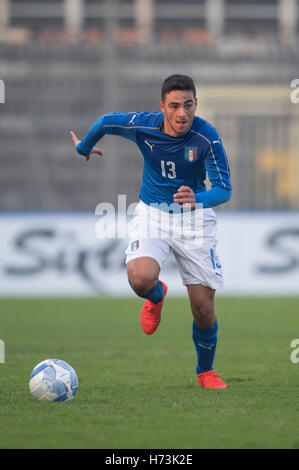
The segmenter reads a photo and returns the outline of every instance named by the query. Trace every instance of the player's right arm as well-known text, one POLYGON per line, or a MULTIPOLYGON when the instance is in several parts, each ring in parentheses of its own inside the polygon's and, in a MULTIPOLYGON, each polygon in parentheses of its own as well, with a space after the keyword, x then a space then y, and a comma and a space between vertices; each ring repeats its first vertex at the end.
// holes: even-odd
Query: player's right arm
POLYGON ((101 138, 105 134, 103 124, 103 117, 100 117, 95 123, 81 141, 79 140, 74 131, 70 131, 71 138, 76 148, 77 152, 85 157, 88 162, 92 154, 97 154, 101 156, 105 155, 100 147, 95 147, 96 144, 101 138))
POLYGON ((106 134, 119 135, 133 141, 136 141, 136 127, 135 123, 138 113, 111 113, 100 116, 80 142, 76 135, 72 130, 71 133, 72 139, 78 153, 84 156, 88 160, 93 153, 103 156, 103 152, 100 148, 96 147, 97 142, 106 134))
MULTIPOLYGON (((97 147, 93 147, 89 155, 84 155, 86 159, 86 161, 89 161, 91 155, 93 154, 97 154, 101 156, 105 155, 104 154, 102 150, 103 149, 101 149, 97 147)), ((70 131, 71 136, 73 141, 76 148, 76 150, 81 142, 73 131, 70 131)))

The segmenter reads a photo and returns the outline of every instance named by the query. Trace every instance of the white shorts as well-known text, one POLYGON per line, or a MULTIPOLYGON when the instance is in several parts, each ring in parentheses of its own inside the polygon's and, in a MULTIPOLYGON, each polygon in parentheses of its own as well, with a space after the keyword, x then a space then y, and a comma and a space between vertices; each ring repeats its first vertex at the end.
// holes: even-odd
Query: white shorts
POLYGON ((223 282, 221 264, 216 252, 217 242, 216 238, 217 228, 215 212, 211 209, 198 209, 190 212, 169 214, 164 211, 139 202, 135 210, 133 219, 130 225, 129 235, 130 239, 126 252, 126 263, 134 259, 142 257, 150 257, 156 260, 161 269, 169 254, 173 251, 184 286, 198 284, 214 289, 223 288, 223 282))

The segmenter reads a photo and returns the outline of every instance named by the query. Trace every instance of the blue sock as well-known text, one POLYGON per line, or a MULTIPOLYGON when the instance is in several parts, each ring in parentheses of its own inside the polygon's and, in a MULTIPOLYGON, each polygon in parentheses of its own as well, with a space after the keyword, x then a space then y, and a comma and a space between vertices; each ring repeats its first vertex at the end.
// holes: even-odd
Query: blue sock
POLYGON ((152 302, 156 304, 160 302, 163 299, 164 293, 163 287, 159 279, 155 287, 148 292, 148 293, 144 295, 141 295, 137 294, 141 297, 151 301, 152 302))
POLYGON ((206 329, 202 329, 198 327, 193 319, 193 339, 196 350, 198 363, 197 361, 196 372, 197 374, 213 369, 213 364, 214 360, 217 341, 217 336, 218 326, 217 319, 213 327, 206 329))

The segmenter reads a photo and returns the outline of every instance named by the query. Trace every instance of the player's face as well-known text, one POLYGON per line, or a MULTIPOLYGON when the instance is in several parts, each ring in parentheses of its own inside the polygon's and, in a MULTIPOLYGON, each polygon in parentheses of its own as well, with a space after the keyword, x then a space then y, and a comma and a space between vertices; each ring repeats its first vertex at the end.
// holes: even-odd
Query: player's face
POLYGON ((165 95, 164 102, 160 101, 160 108, 164 115, 164 119, 163 130, 165 133, 175 137, 181 136, 189 131, 192 125, 197 105, 197 101, 192 91, 182 90, 174 90, 165 95))

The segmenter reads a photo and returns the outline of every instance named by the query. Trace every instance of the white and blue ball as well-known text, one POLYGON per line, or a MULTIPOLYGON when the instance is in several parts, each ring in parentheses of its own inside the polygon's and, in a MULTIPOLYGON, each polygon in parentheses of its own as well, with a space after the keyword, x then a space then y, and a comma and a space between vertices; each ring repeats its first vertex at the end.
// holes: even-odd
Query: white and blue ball
POLYGON ((72 367, 69 364, 62 360, 56 359, 48 359, 37 364, 31 372, 29 384, 30 392, 35 399, 39 401, 53 402, 54 401, 59 402, 68 401, 74 398, 78 388, 78 381, 76 373, 72 367))

